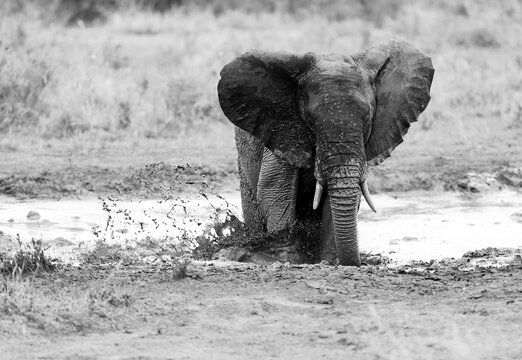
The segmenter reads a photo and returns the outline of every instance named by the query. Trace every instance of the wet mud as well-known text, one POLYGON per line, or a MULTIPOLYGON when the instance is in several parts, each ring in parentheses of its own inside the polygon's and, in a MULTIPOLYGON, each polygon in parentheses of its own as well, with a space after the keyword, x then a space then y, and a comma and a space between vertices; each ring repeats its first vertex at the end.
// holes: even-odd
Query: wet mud
MULTIPOLYGON (((522 194, 514 191, 503 191, 480 195, 446 192, 412 192, 373 196, 380 209, 374 214, 365 203, 359 214, 360 247, 363 254, 384 256, 390 265, 401 265, 411 261, 426 261, 460 257, 467 252, 488 248, 505 248, 522 249, 522 194)), ((22 240, 39 239, 49 248, 49 252, 55 255, 77 252, 80 247, 87 249, 102 240, 111 245, 125 246, 139 243, 147 239, 165 240, 182 245, 187 238, 196 239, 205 232, 215 219, 216 209, 227 209, 241 218, 239 193, 235 192, 222 196, 194 194, 181 198, 133 201, 104 198, 79 200, 41 201, 34 200, 22 202, 3 197, 0 207, 0 230, 3 234, 0 244, 4 249, 17 247, 15 240, 18 235, 22 240)))
POLYGON ((157 165, 140 169, 139 176, 126 178, 135 182, 135 189, 94 196, 47 196, 32 198, 0 197, 0 252, 4 254, 19 251, 21 244, 31 251, 31 239, 37 239, 54 264, 53 271, 33 270, 21 278, 3 275, 0 285, 0 351, 9 359, 75 359, 140 358, 163 359, 325 358, 392 359, 518 359, 522 357, 521 329, 522 317, 522 198, 517 186, 497 185, 490 177, 468 176, 457 192, 429 191, 386 192, 373 195, 379 211, 375 215, 364 202, 359 213, 360 242, 365 265, 359 268, 314 264, 294 264, 275 262, 240 263, 223 257, 215 260, 196 260, 193 255, 201 240, 223 239, 237 228, 229 225, 230 214, 240 214, 239 191, 232 186, 223 186, 218 193, 197 173, 175 177, 176 168, 157 165), (150 176, 158 171, 169 176, 150 176))

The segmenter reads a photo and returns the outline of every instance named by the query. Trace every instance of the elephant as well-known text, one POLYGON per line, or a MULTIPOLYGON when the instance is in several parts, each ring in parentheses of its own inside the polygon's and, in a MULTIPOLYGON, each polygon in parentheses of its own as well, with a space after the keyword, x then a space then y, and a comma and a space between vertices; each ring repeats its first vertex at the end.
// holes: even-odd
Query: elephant
POLYGON ((360 266, 357 218, 362 194, 371 208, 375 211, 366 180, 369 166, 376 166, 389 156, 430 101, 430 89, 434 74, 431 59, 409 43, 396 37, 384 43, 364 50, 350 56, 339 54, 318 55, 311 53, 299 55, 282 52, 248 52, 238 57, 223 67, 217 88, 219 101, 223 113, 235 126, 235 138, 237 147, 242 209, 246 228, 252 233, 275 234, 292 228, 300 221, 317 220, 319 230, 313 234, 316 252, 313 258, 290 252, 285 260, 297 262, 326 261, 330 264, 360 266))

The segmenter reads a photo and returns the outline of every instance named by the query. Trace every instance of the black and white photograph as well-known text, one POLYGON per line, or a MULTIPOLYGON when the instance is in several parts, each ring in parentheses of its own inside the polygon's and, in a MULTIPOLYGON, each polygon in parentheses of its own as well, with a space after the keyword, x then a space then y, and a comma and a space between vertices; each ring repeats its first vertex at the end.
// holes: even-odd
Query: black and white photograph
POLYGON ((522 360, 522 0, 0 0, 0 360, 194 360, 201 359, 522 360))

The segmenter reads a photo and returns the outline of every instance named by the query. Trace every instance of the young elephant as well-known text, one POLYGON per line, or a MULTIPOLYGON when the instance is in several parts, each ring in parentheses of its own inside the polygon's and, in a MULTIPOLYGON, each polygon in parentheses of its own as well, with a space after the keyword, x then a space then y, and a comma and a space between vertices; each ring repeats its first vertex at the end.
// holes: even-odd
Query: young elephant
POLYGON ((317 260, 326 260, 334 264, 360 266, 360 259, 358 247, 357 218, 361 192, 374 210, 366 182, 368 166, 381 163, 403 139, 410 125, 426 107, 430 99, 429 93, 434 73, 430 58, 406 42, 399 40, 392 40, 379 46, 364 50, 351 56, 337 54, 321 55, 310 53, 303 55, 270 52, 248 53, 241 55, 223 68, 218 86, 219 101, 224 114, 237 126, 236 135, 243 212, 246 226, 251 230, 275 233, 294 226, 295 222, 320 217, 321 227, 317 260))

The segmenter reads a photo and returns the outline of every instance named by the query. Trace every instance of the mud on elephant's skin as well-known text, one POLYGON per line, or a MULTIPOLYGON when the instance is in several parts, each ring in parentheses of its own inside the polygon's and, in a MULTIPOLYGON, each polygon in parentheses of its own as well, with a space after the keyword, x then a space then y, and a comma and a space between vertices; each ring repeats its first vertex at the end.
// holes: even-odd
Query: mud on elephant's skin
MULTIPOLYGON (((275 233, 291 228, 298 222, 319 220, 320 228, 317 235, 317 255, 311 261, 325 260, 334 264, 359 266, 361 262, 358 248, 357 215, 362 193, 373 209, 367 189, 366 180, 369 165, 377 165, 390 155, 394 148, 401 143, 410 125, 428 105, 434 71, 430 58, 403 40, 394 39, 381 45, 367 49, 350 56, 338 54, 318 55, 311 53, 297 55, 280 52, 254 52, 241 55, 222 69, 218 89, 220 105, 227 118, 236 125, 236 138, 242 203, 246 227, 252 231, 275 233)), ((285 260, 303 261, 303 256, 285 260)))

